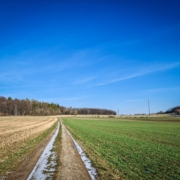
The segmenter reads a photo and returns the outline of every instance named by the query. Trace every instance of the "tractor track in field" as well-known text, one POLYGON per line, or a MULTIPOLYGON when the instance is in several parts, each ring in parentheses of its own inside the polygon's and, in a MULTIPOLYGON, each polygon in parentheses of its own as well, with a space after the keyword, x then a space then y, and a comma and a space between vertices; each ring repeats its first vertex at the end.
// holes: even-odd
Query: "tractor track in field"
MULTIPOLYGON (((78 152, 72 139, 68 133, 66 128, 64 124, 62 122, 61 124, 61 152, 59 157, 60 157, 59 161, 60 163, 56 170, 56 174, 55 179, 62 180, 78 180, 76 179, 85 180, 90 180, 91 178, 83 162, 82 161, 80 156, 78 152)), ((26 157, 22 163, 5 177, 5 180, 25 180, 28 178, 39 159, 43 153, 44 150, 54 135, 56 131, 56 127, 44 141, 40 143, 32 153, 26 157)))
POLYGON ((39 144, 31 154, 27 156, 21 164, 14 170, 10 173, 9 173, 7 177, 5 177, 5 180, 26 180, 39 159, 45 148, 53 136, 56 130, 56 127, 48 136, 44 141, 39 144))
POLYGON ((60 159, 60 163, 61 165, 58 170, 58 179, 63 180, 78 180, 76 179, 85 180, 89 180, 91 179, 84 164, 83 163, 79 155, 72 139, 69 135, 64 125, 62 123, 62 147, 60 159))

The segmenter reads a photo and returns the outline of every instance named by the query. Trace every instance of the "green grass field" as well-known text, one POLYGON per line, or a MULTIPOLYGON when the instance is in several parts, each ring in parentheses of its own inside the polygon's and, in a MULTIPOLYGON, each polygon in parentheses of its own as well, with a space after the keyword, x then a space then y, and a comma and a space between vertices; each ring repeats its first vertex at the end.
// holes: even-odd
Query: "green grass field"
POLYGON ((175 120, 179 122, 164 122, 162 118, 150 119, 146 119, 138 121, 138 118, 130 120, 132 119, 95 118, 97 119, 89 118, 64 118, 64 123, 68 128, 76 140, 78 141, 92 161, 102 179, 180 179, 180 119, 176 118, 175 120))

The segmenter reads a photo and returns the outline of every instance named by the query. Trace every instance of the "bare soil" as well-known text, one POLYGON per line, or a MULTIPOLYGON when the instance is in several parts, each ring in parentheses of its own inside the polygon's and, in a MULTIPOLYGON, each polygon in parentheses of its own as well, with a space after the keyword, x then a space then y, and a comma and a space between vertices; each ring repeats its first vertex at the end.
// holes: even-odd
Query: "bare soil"
POLYGON ((89 180, 91 179, 79 155, 71 138, 67 132, 67 131, 64 125, 62 123, 62 148, 60 158, 60 166, 58 170, 58 180, 89 180))

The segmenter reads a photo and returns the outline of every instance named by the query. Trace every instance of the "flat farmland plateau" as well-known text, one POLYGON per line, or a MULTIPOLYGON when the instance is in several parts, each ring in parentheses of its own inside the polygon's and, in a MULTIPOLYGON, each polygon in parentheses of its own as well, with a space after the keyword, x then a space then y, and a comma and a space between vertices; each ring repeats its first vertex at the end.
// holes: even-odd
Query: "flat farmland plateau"
POLYGON ((57 123, 58 119, 56 117, 38 116, 8 116, 6 117, 0 117, 0 177, 11 172, 16 167, 25 159, 27 155, 31 153, 39 143, 45 139, 52 130, 54 130, 57 125, 57 123))
POLYGON ((94 167, 96 168, 100 179, 180 179, 180 117, 133 118, 119 118, 77 117, 73 118, 63 118, 64 123, 73 136, 81 146, 92 162, 94 167))

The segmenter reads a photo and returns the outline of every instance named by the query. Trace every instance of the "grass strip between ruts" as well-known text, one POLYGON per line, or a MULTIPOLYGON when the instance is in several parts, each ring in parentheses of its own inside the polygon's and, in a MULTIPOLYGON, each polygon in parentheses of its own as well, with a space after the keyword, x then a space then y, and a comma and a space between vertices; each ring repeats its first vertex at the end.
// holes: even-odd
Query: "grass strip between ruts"
POLYGON ((55 171, 53 176, 53 180, 54 180, 58 179, 59 173, 58 175, 59 171, 59 167, 61 166, 60 157, 61 152, 62 148, 62 142, 61 144, 62 136, 62 127, 60 122, 59 131, 59 132, 55 140, 52 151, 56 153, 56 164, 55 171))

